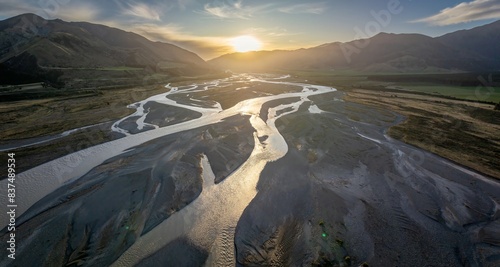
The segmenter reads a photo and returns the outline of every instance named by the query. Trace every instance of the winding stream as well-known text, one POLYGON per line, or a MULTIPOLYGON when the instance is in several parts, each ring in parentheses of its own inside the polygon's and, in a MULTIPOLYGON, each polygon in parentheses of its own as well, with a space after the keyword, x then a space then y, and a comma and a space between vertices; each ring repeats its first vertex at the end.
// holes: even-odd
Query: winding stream
MULTIPOLYGON (((330 87, 284 81, 290 76, 255 75, 241 74, 210 82, 177 87, 165 85, 166 92, 129 105, 136 112, 113 123, 110 130, 123 134, 123 138, 82 150, 39 166, 17 175, 16 183, 17 217, 25 213, 21 218, 26 236, 37 241, 24 240, 19 247, 20 254, 62 232, 64 237, 54 237, 50 253, 59 245, 72 248, 73 260, 91 265, 95 255, 103 257, 103 262, 116 267, 150 265, 169 245, 182 240, 203 251, 205 266, 234 266, 236 261, 256 265, 294 258, 294 266, 309 263, 318 258, 318 251, 341 264, 348 251, 338 243, 339 237, 350 242, 350 254, 358 260, 373 260, 380 265, 411 265, 454 263, 467 261, 474 267, 486 259, 494 265, 500 257, 499 220, 499 184, 495 181, 426 152, 391 139, 383 133, 395 116, 378 113, 369 107, 344 102, 334 97, 318 101, 320 95, 337 91, 330 87), (157 202, 169 202, 160 195, 169 193, 164 175, 176 168, 180 158, 189 151, 203 154, 196 161, 201 193, 164 217, 163 210, 172 206, 155 206, 157 202), (170 107, 201 115, 163 128, 147 118, 157 108, 166 109, 170 107), (230 155, 244 151, 238 165, 219 181, 216 177, 221 164, 232 165, 230 155), (242 93, 249 98, 227 108, 214 100, 242 93), (214 141, 208 129, 210 125, 219 125, 219 140, 214 141), (224 142, 237 144, 214 152, 212 148, 224 142), (230 128, 239 139, 224 139, 230 128), (109 218, 93 214, 94 209, 109 213, 109 218), (105 198, 110 196, 114 205, 100 205, 105 198), (118 241, 110 243, 107 233, 118 241), (153 221, 146 227, 145 216, 153 221), (330 230, 331 238, 322 235, 330 230), (275 245, 263 248, 265 242, 275 245), (350 119, 354 112, 358 120, 350 119), (185 137, 182 143, 174 139, 185 137), (106 246, 95 245, 102 241, 106 246)), ((0 203, 6 203, 7 179, 0 182, 0 203)), ((0 216, 1 229, 8 224, 8 219, 4 212, 0 216)), ((0 259, 0 266, 6 263, 0 259)))
MULTIPOLYGON (((167 85, 168 92, 154 96, 129 106, 136 109, 135 113, 120 120, 113 124, 112 130, 126 135, 126 137, 107 143, 95 146, 57 159, 19 174, 17 178, 18 205, 17 214, 21 215, 32 205, 48 194, 64 184, 73 181, 104 161, 122 153, 133 147, 159 137, 220 122, 224 119, 238 114, 250 116, 250 122, 256 132, 254 134, 255 147, 248 160, 220 184, 207 186, 210 175, 209 159, 203 160, 205 185, 201 194, 195 201, 173 215, 141 238, 115 262, 113 266, 129 266, 154 252, 175 238, 184 235, 201 247, 208 248, 213 252, 209 259, 214 265, 221 266, 234 264, 233 246, 234 228, 242 212, 256 194, 256 186, 260 174, 267 162, 276 160, 287 154, 288 146, 274 124, 278 118, 297 111, 301 104, 308 101, 308 96, 336 91, 333 88, 307 84, 283 82, 278 79, 266 79, 243 76, 244 80, 251 82, 282 84, 302 87, 303 91, 268 96, 245 100, 224 111, 218 103, 212 107, 206 108, 181 104, 167 97, 172 94, 184 94, 198 90, 211 90, 223 83, 227 85, 242 80, 241 75, 207 84, 201 89, 202 85, 194 85, 183 90, 167 85), (200 118, 161 128, 156 127, 152 130, 133 135, 119 127, 120 122, 130 117, 138 116, 137 127, 141 130, 145 125, 144 120, 148 113, 142 106, 151 101, 171 106, 186 108, 203 114, 200 118), (269 109, 268 120, 264 121, 258 116, 261 108, 265 102, 299 96, 299 101, 269 109), (268 137, 260 142, 259 137, 268 137)), ((2 228, 7 224, 7 218, 3 213, 0 221, 2 228)), ((6 180, 2 180, 0 190, 6 191, 6 180)), ((6 192, 1 192, 2 202, 6 201, 6 192)))

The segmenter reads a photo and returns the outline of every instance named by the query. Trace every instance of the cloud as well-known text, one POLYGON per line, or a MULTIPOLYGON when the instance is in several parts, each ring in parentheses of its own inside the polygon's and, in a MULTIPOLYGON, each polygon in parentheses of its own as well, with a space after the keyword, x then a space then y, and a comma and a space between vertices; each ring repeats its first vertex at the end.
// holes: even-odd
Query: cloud
POLYGON ((35 8, 25 3, 21 2, 18 0, 2 0, 4 1, 0 1, 0 16, 5 17, 10 17, 18 15, 24 13, 34 13, 40 8, 35 8))
MULTIPOLYGON (((206 59, 214 57, 232 51, 228 39, 230 38, 213 36, 197 36, 185 31, 184 28, 176 24, 165 24, 161 22, 160 17, 161 12, 174 6, 164 5, 147 6, 142 4, 129 4, 117 1, 118 12, 117 17, 103 15, 107 14, 98 6, 99 2, 55 1, 40 1, 36 0, 32 1, 18 0, 0 0, 0 19, 7 18, 18 15, 22 13, 34 13, 46 19, 53 19, 58 18, 68 21, 89 21, 137 33, 153 41, 160 41, 174 44, 186 49, 194 52, 206 59), (132 24, 129 17, 127 16, 131 16, 148 20, 134 20, 132 24), (41 5, 46 2, 48 5, 41 5), (54 4, 49 6, 49 2, 54 4), (126 15, 127 17, 119 16, 126 15)), ((191 5, 196 0, 179 0, 176 4, 191 5)))
POLYGON ((291 44, 290 38, 295 39, 304 33, 300 32, 290 32, 285 28, 278 26, 268 28, 258 27, 247 28, 239 33, 242 35, 250 35, 255 37, 261 41, 263 45, 263 49, 268 50, 291 50, 301 48, 301 47, 297 45, 291 44))
POLYGON ((81 3, 76 6, 67 6, 62 8, 54 17, 56 17, 66 21, 93 21, 99 14, 99 9, 92 5, 88 4, 81 3))
POLYGON ((298 4, 278 9, 281 12, 291 14, 298 14, 302 13, 307 14, 320 14, 324 12, 327 8, 326 3, 322 2, 323 3, 316 3, 298 4))
POLYGON ((156 41, 163 40, 162 41, 175 39, 176 36, 183 38, 186 35, 182 31, 182 27, 176 24, 171 23, 163 25, 158 25, 150 23, 137 23, 124 27, 119 28, 125 28, 132 31, 151 39, 156 41))
POLYGON ((179 9, 184 10, 189 6, 194 3, 195 0, 177 0, 177 4, 179 8, 179 9))
POLYGON ((480 20, 492 19, 496 19, 500 18, 500 0, 475 0, 471 2, 463 2, 453 7, 448 8, 441 10, 438 14, 428 17, 411 21, 413 23, 427 23, 433 25, 443 26, 456 24, 480 20))
POLYGON ((113 26, 120 28, 125 28, 130 31, 134 32, 154 41, 158 41, 170 43, 177 45, 183 48, 194 52, 206 59, 214 57, 221 54, 227 53, 232 51, 229 42, 230 38, 226 37, 202 36, 196 36, 186 32, 184 32, 181 26, 174 24, 160 25, 144 23, 142 24, 135 24, 131 27, 121 27, 115 24, 113 26))
POLYGON ((278 26, 270 28, 261 28, 255 27, 244 30, 245 33, 253 34, 254 35, 265 36, 266 38, 267 39, 275 37, 285 37, 294 36, 302 34, 303 33, 297 32, 290 32, 286 29, 278 26))
POLYGON ((132 4, 127 4, 127 7, 124 8, 123 13, 123 14, 128 15, 134 16, 147 19, 149 20, 153 20, 160 21, 160 15, 157 11, 157 8, 141 3, 136 3, 132 4))
POLYGON ((238 0, 240 1, 236 1, 229 3, 219 2, 215 4, 205 4, 204 9, 201 13, 218 18, 227 19, 247 19, 251 18, 254 14, 265 11, 272 6, 272 4, 268 4, 253 6, 247 6, 243 5, 242 0, 238 0))

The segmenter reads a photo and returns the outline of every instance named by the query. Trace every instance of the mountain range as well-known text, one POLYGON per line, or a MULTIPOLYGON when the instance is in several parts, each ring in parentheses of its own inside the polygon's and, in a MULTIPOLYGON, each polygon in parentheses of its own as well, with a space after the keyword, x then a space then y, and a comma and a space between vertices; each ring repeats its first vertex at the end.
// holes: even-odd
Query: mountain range
POLYGON ((325 44, 315 47, 290 51, 263 51, 227 54, 208 61, 215 66, 236 71, 263 71, 275 69, 290 70, 319 69, 351 69, 370 72, 402 72, 471 71, 487 71, 500 70, 500 20, 496 22, 468 30, 462 30, 434 38, 419 34, 395 34, 381 33, 369 38, 343 43, 338 42, 325 44))
MULTIPOLYGON (((67 73, 71 70, 114 69, 121 69, 125 67, 146 70, 150 73, 168 73, 175 75, 203 73, 210 69, 209 65, 196 54, 171 44, 151 41, 137 34, 106 26, 84 22, 66 22, 59 19, 51 20, 46 20, 34 14, 24 14, 0 21, 0 71, 9 72, 16 77, 30 82, 39 79, 44 76, 55 76, 67 73)), ((2 75, 4 80, 13 75, 2 75)))
POLYGON ((389 72, 494 71, 500 70, 500 21, 468 30, 458 31, 434 38, 419 34, 396 34, 380 33, 372 37, 343 43, 337 42, 324 44, 316 47, 287 51, 281 50, 226 54, 207 62, 194 53, 171 44, 151 41, 137 34, 106 26, 84 22, 66 22, 59 19, 47 20, 33 14, 24 14, 0 21, 0 84, 15 84, 42 81, 57 84, 62 76, 66 81, 88 79, 99 85, 98 77, 122 78, 125 84, 131 81, 126 79, 132 73, 138 77, 155 74, 161 74, 167 77, 205 74, 215 70, 251 71, 335 69, 349 69, 370 72, 389 72))

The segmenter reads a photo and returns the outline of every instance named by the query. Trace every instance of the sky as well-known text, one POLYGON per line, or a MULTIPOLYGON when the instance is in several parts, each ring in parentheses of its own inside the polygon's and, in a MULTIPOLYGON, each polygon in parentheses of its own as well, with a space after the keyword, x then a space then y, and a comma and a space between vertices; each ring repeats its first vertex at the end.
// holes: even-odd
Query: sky
POLYGON ((252 36, 261 42, 260 50, 293 49, 312 47, 331 42, 344 42, 373 36, 380 32, 399 33, 419 33, 431 36, 438 36, 461 29, 468 29, 493 22, 500 19, 500 0, 472 0, 468 1, 446 0, 348 0, 301 1, 291 0, 276 1, 254 0, 225 0, 221 1, 191 0, 172 0, 168 1, 148 0, 0 0, 0 21, 24 13, 34 13, 48 19, 58 18, 67 21, 86 21, 115 27, 140 34, 152 40, 172 43, 196 53, 206 60, 228 53, 235 52, 234 38, 240 36, 252 36))

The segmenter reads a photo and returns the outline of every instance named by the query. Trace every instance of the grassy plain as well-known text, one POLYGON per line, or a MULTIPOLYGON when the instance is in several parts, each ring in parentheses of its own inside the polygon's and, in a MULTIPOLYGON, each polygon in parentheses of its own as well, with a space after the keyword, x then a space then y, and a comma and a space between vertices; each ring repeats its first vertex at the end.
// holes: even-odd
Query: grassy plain
MULTIPOLYGON (((476 79, 479 75, 450 74, 380 75, 350 72, 314 71, 300 71, 291 73, 294 80, 332 86, 347 93, 346 100, 370 105, 398 112, 406 116, 404 122, 389 129, 388 133, 392 137, 432 152, 463 165, 494 177, 500 178, 500 139, 498 135, 500 128, 500 111, 494 111, 494 105, 500 97, 498 86, 498 75, 483 75, 491 85, 481 87, 481 93, 488 98, 475 99, 477 86, 482 84, 476 79), (465 86, 456 85, 456 80, 465 86)), ((109 123, 133 112, 127 105, 165 91, 163 83, 159 85, 143 85, 131 87, 103 88, 87 91, 69 91, 62 95, 44 95, 30 99, 3 102, 0 108, 0 118, 3 122, 0 127, 0 146, 15 140, 59 134, 67 130, 102 123, 109 123)), ((60 139, 56 142, 50 142, 26 148, 12 150, 18 155, 18 161, 24 162, 17 171, 22 171, 72 152, 117 138, 117 136, 109 131, 109 127, 93 127, 60 139)), ((241 97, 233 97, 235 87, 222 88, 218 100, 225 109, 235 104, 241 97)), ((183 79, 171 80, 181 85, 183 79)), ((217 77, 198 77, 210 79, 217 77)), ((184 83, 193 82, 191 78, 184 83)))
POLYGON ((451 160, 461 165, 478 171, 489 176, 500 179, 500 135, 500 111, 493 109, 500 99, 499 74, 490 76, 485 74, 448 74, 382 75, 355 73, 309 72, 296 72, 293 77, 313 83, 323 84, 335 87, 346 92, 346 100, 369 105, 397 112, 405 116, 405 121, 390 128, 387 133, 392 137, 421 148, 451 160), (483 85, 484 81, 475 77, 488 77, 488 83, 483 85))
MULTIPOLYGON (((8 144, 16 140, 56 135, 71 129, 112 121, 132 113, 134 111, 126 106, 145 97, 165 91, 164 86, 146 86, 134 88, 110 90, 97 94, 66 96, 29 100, 15 101, 4 103, 0 106, 0 118, 3 122, 0 127, 0 144, 8 144)), ((48 161, 79 150, 111 140, 117 137, 108 130, 104 130, 99 127, 86 129, 54 141, 24 148, 13 149, 8 151, 16 154, 17 172, 21 172, 48 161)), ((6 174, 2 171, 0 178, 6 174)))
POLYGON ((454 97, 460 99, 472 100, 473 101, 478 100, 489 101, 497 103, 500 102, 500 87, 472 86, 457 86, 439 85, 428 83, 402 83, 398 85, 398 89, 404 90, 408 90, 418 92, 422 92, 437 95, 449 96, 454 97))
POLYGON ((446 73, 424 74, 420 73, 410 74, 364 73, 345 70, 334 71, 323 70, 325 71, 299 71, 293 72, 294 76, 318 83, 335 86, 342 90, 348 90, 356 88, 390 91, 390 90, 405 91, 410 91, 414 93, 421 93, 438 96, 454 98, 471 101, 477 101, 491 103, 500 103, 500 73, 446 73))
MULTIPOLYGON (((150 96, 166 92, 165 83, 159 84, 101 89, 87 93, 68 90, 68 94, 60 95, 53 95, 47 87, 47 95, 14 101, 3 101, 0 106, 0 119, 2 123, 0 127, 0 146, 10 144, 19 140, 33 138, 58 135, 68 130, 102 123, 102 127, 94 127, 82 130, 52 142, 48 142, 28 147, 9 150, 2 154, 2 159, 9 152, 16 153, 17 167, 16 171, 21 172, 64 155, 117 138, 117 134, 110 131, 110 124, 118 119, 133 113, 135 110, 126 107, 130 104, 142 100, 150 96)), ((202 81, 206 79, 211 80, 218 77, 203 76, 192 78, 179 78, 171 79, 172 84, 179 85, 190 84, 194 80, 198 79, 202 81)), ((0 177, 6 177, 6 169, 0 171, 0 177)))

